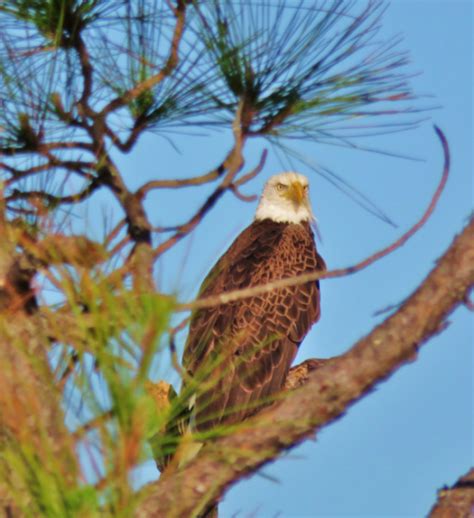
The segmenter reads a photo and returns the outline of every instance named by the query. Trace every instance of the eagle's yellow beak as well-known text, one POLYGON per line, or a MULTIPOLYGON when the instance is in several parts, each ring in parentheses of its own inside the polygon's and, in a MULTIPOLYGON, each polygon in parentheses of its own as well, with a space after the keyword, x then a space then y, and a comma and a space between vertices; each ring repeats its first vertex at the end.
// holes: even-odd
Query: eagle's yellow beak
POLYGON ((289 199, 296 205, 301 205, 306 198, 306 194, 304 186, 300 182, 296 181, 291 183, 287 194, 289 199))

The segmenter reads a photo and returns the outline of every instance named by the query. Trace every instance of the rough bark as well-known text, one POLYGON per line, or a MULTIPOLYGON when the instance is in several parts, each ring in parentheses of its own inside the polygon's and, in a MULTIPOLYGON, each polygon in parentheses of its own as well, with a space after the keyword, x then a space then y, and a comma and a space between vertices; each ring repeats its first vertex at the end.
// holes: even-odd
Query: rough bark
POLYGON ((370 391, 376 383, 386 378, 407 362, 413 360, 420 346, 443 328, 447 317, 456 307, 465 302, 474 283, 474 216, 460 235, 455 240, 420 286, 400 307, 396 312, 359 341, 346 353, 336 360, 328 362, 310 374, 304 386, 287 394, 280 403, 244 423, 224 437, 208 443, 196 458, 179 471, 164 476, 156 483, 147 488, 143 501, 136 515, 140 517, 168 517, 195 516, 207 507, 208 503, 220 497, 229 486, 278 456, 280 452, 294 446, 340 416, 354 403, 370 391))
POLYGON ((474 467, 466 475, 462 477, 451 487, 447 487, 443 488, 438 491, 438 499, 436 503, 430 511, 429 518, 470 518, 474 517, 474 467))

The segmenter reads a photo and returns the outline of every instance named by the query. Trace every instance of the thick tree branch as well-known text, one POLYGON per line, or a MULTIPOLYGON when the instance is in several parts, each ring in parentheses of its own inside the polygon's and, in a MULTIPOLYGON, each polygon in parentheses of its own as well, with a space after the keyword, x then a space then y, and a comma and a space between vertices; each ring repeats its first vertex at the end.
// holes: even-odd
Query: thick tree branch
POLYGON ((438 491, 438 499, 436 503, 430 511, 429 518, 468 518, 474 516, 474 467, 466 475, 462 477, 451 487, 447 487, 443 488, 438 491))
MULTIPOLYGON (((9 516, 19 516, 11 505, 12 501, 27 506, 31 497, 27 487, 22 487, 12 465, 20 469, 35 470, 35 462, 52 470, 58 469, 54 474, 72 487, 77 481, 77 464, 74 454, 74 443, 64 423, 64 416, 61 403, 61 395, 52 378, 47 355, 50 343, 44 322, 38 314, 36 300, 30 282, 35 272, 24 258, 16 252, 16 242, 11 239, 13 235, 4 218, 4 204, 0 194, 0 299, 0 513, 9 516)), ((35 513, 33 505, 30 512, 35 513)))
POLYGON ((268 410, 238 426, 230 435, 209 443, 195 459, 182 469, 162 478, 159 482, 151 486, 137 514, 140 518, 147 517, 195 516, 217 498, 232 484, 278 456, 280 452, 296 445, 343 414, 355 402, 364 396, 379 382, 389 376, 412 358, 420 346, 441 329, 448 314, 465 301, 466 295, 474 284, 474 216, 420 286, 395 313, 358 342, 344 355, 323 365, 310 375, 304 387, 286 394, 282 401, 268 410))

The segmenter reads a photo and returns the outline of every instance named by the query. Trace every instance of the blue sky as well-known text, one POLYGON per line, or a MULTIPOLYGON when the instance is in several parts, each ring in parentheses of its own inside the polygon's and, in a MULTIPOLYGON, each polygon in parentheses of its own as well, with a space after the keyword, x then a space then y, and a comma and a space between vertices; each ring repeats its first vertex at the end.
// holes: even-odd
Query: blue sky
MULTIPOLYGON (((312 357, 332 357, 345 351, 384 317, 373 313, 402 301, 418 285, 463 226, 473 206, 472 111, 472 3, 468 1, 394 1, 384 16, 382 36, 387 37, 400 33, 404 36, 402 47, 410 50, 412 70, 420 72, 411 82, 418 93, 434 96, 422 103, 440 106, 418 130, 368 140, 369 145, 422 159, 418 161, 329 147, 307 142, 299 148, 307 157, 334 170, 384 209, 399 226, 396 230, 370 215, 319 176, 301 167, 311 180, 311 198, 323 238, 318 248, 331 269, 351 265, 393 241, 420 217, 438 184, 442 168, 442 151, 431 125, 435 122, 445 133, 451 146, 452 166, 449 182, 433 217, 413 239, 394 253, 359 274, 322 282, 322 317, 302 345, 296 362, 312 357)), ((294 517, 417 517, 426 515, 441 485, 451 484, 473 464, 473 319, 465 307, 451 315, 449 328, 424 346, 416 362, 406 365, 340 419, 319 433, 315 441, 308 441, 250 478, 239 483, 227 493, 221 506, 221 516, 294 517)), ((251 222, 256 203, 246 204, 227 194, 191 236, 178 245, 158 266, 159 287, 187 301, 195 295, 203 276, 243 228, 251 222)), ((163 139, 153 135, 142 140, 137 151, 120 159, 131 186, 140 184, 149 178, 199 175, 216 165, 225 155, 230 140, 228 134, 214 134, 206 138, 176 137, 180 155, 163 139)), ((210 189, 162 191, 148 203, 154 225, 184 222, 200 205, 210 189)), ((265 180, 283 167, 271 152, 261 175, 243 190, 247 193, 259 193, 265 180)), ((258 160, 265 143, 254 141, 247 148, 246 161, 251 168, 258 160)), ((141 481, 158 476, 151 461, 136 475, 141 481)), ((167 365, 157 366, 156 377, 177 381, 167 365)))

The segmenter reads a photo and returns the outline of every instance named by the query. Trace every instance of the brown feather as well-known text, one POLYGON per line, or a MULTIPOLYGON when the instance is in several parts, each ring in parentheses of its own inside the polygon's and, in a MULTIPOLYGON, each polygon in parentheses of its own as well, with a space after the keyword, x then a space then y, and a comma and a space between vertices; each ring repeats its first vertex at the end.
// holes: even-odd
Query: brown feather
MULTIPOLYGON (((196 311, 192 316, 189 334, 183 358, 183 365, 196 383, 196 429, 204 430, 221 423, 235 423, 250 415, 270 397, 281 389, 299 345, 320 314, 320 298, 319 281, 288 287, 218 306, 196 311)), ((278 223, 266 219, 253 223, 240 234, 225 254, 220 258, 203 283, 200 293, 200 298, 267 283, 280 279, 325 268, 325 263, 317 252, 309 223, 294 224, 278 223)))

